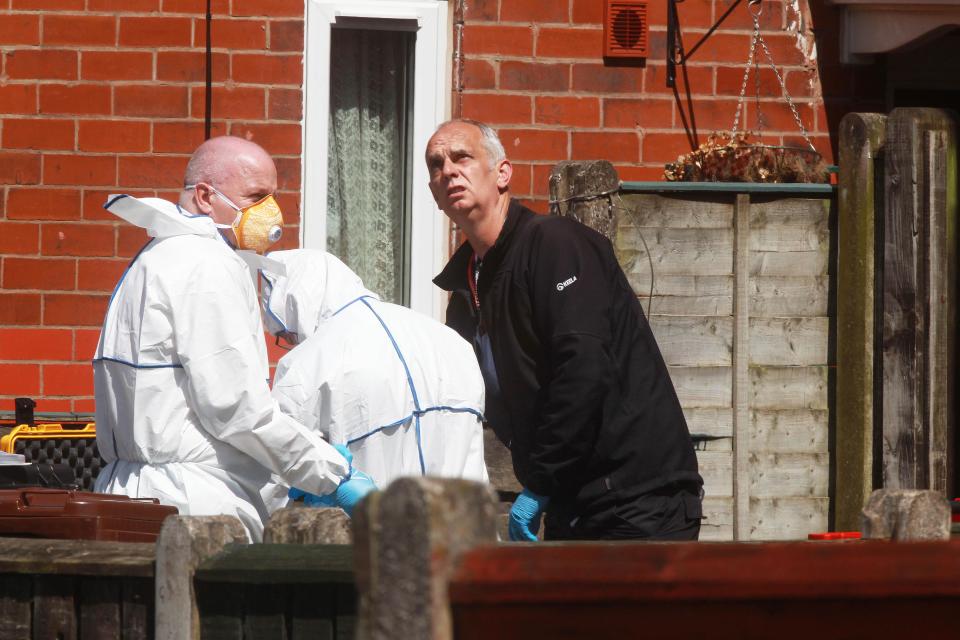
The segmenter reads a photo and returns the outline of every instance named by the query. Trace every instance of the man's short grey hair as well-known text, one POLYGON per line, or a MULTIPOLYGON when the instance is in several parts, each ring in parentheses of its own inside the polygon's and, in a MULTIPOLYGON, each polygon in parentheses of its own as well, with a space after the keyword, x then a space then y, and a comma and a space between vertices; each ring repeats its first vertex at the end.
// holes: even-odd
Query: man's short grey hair
POLYGON ((490 159, 491 167, 495 167, 497 163, 507 158, 506 157, 505 149, 496 132, 487 124, 476 120, 464 118, 456 118, 447 121, 438 126, 436 132, 449 125, 461 123, 471 125, 479 129, 482 137, 482 143, 490 159))

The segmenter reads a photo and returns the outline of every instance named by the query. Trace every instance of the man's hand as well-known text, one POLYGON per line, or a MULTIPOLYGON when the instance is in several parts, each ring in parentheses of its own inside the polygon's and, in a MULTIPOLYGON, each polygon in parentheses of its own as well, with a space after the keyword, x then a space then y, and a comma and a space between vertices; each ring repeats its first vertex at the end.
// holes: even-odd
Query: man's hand
POLYGON ((537 495, 524 488, 512 506, 509 517, 509 536, 512 541, 536 541, 542 514, 547 505, 549 498, 537 495))
POLYGON ((334 494, 335 498, 335 504, 343 509, 348 515, 352 517, 353 509, 360 500, 369 493, 376 490, 376 486, 372 479, 366 474, 361 471, 353 469, 351 476, 348 479, 341 483, 334 494))
POLYGON ((354 506, 366 495, 377 488, 372 479, 366 474, 352 467, 352 454, 346 446, 337 444, 333 447, 347 460, 349 468, 348 474, 341 482, 335 491, 322 496, 313 495, 292 487, 287 494, 291 500, 303 497, 305 505, 316 507, 341 507, 351 518, 354 506))

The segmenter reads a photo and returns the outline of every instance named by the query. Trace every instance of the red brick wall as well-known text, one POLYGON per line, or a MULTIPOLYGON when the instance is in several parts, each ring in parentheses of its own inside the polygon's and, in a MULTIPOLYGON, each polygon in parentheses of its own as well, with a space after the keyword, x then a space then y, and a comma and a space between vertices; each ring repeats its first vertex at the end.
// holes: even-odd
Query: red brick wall
MULTIPOLYGON (((690 150, 692 140, 702 144, 710 132, 731 130, 754 26, 743 1, 677 72, 677 92, 665 85, 667 0, 649 0, 649 54, 643 66, 613 66, 602 59, 603 0, 469 0, 463 13, 461 77, 454 108, 463 115, 496 125, 514 166, 513 192, 541 211, 546 209, 547 177, 557 160, 607 158, 616 165, 622 180, 661 180, 665 163, 690 150)), ((764 0, 760 17, 761 31, 815 146, 832 163, 836 144, 830 137, 843 113, 861 107, 882 111, 882 82, 869 67, 843 67, 838 64, 839 37, 836 9, 818 0, 808 7, 805 0, 798 3, 805 14, 807 38, 816 30, 819 49, 826 51, 825 79, 815 59, 803 54, 790 24, 798 20, 794 10, 780 0, 764 0), (866 78, 858 84, 852 80, 859 75, 866 78)), ((774 144, 803 142, 772 69, 761 56, 760 111, 764 114, 762 142, 774 144)), ((733 3, 727 0, 687 0, 677 4, 684 48, 689 51, 733 3)), ((746 127, 755 131, 758 125, 753 72, 748 83, 746 127)))
MULTIPOLYGON (((123 224, 101 209, 107 195, 118 192, 176 198, 189 153, 204 139, 206 96, 205 74, 206 0, 0 0, 0 269, 0 410, 12 410, 15 395, 39 397, 38 411, 93 411, 91 360, 109 295, 130 257, 147 240, 143 231, 123 224)), ((248 136, 275 154, 280 174, 280 199, 289 223, 286 243, 296 245, 300 190, 303 32, 303 2, 291 0, 212 0, 212 132, 248 136)))

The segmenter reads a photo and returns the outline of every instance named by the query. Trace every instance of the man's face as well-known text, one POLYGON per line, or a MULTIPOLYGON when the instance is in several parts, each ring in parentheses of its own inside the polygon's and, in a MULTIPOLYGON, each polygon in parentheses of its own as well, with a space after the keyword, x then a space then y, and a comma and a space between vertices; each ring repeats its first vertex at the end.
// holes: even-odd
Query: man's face
MULTIPOLYGON (((247 155, 242 155, 235 159, 236 167, 220 184, 213 185, 239 208, 243 209, 274 193, 277 188, 277 172, 274 162, 267 157, 254 157, 247 155)), ((215 194, 211 194, 210 202, 212 207, 211 217, 216 224, 232 224, 238 212, 215 194)))
POLYGON ((483 144, 481 131, 475 126, 464 123, 452 123, 437 131, 427 144, 426 160, 430 178, 430 188, 439 208, 453 218, 466 215, 475 210, 482 210, 495 204, 502 190, 506 189, 509 179, 509 163, 504 160, 493 165, 483 144))

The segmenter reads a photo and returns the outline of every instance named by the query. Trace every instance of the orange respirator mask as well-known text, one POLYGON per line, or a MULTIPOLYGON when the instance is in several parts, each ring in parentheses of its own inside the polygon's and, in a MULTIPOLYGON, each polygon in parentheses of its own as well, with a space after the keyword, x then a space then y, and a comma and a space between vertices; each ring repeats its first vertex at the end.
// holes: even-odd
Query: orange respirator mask
POLYGON ((217 224, 217 228, 229 228, 233 229, 239 249, 249 249, 261 255, 274 244, 279 241, 282 235, 283 218, 279 205, 272 194, 244 208, 238 207, 235 203, 214 187, 210 186, 211 190, 229 206, 237 212, 237 216, 232 224, 228 225, 217 224))

